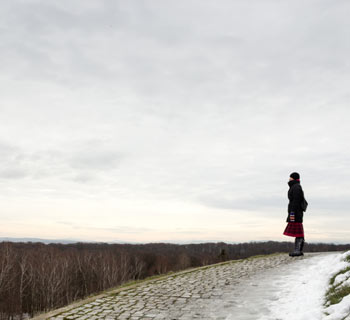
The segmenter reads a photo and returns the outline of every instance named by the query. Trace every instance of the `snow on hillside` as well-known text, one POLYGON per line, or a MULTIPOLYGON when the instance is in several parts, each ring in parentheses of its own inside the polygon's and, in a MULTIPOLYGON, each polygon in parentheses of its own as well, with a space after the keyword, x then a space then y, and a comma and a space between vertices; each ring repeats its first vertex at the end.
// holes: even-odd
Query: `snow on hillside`
POLYGON ((350 319, 350 260, 350 251, 343 253, 331 253, 307 259, 301 260, 297 263, 290 266, 283 275, 275 279, 276 298, 267 306, 269 313, 261 317, 260 320, 270 320, 274 319, 283 320, 339 320, 350 319), (331 306, 327 293, 331 288, 334 295, 333 303, 331 306), (333 277, 333 284, 330 286, 330 281, 333 277), (345 293, 344 297, 340 296, 345 293), (346 290, 339 290, 345 288, 346 290))

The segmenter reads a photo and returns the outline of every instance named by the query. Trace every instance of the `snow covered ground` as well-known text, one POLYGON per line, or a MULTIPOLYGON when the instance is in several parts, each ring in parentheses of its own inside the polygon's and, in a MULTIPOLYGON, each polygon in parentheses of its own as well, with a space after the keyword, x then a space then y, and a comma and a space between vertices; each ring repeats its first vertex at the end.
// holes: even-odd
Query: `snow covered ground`
POLYGON ((340 303, 326 309, 324 308, 325 298, 325 294, 329 287, 329 279, 335 274, 349 265, 344 259, 350 252, 344 254, 336 253, 323 256, 319 256, 299 261, 283 275, 279 275, 274 284, 276 291, 275 295, 278 299, 270 303, 269 308, 270 314, 266 316, 261 317, 261 320, 270 320, 274 319, 285 320, 317 320, 321 319, 334 320, 339 320, 343 319, 350 314, 350 301, 347 297, 340 303), (326 311, 331 314, 326 317, 325 312, 326 311))
MULTIPOLYGON (((298 258, 294 263, 277 268, 255 276, 245 283, 241 284, 241 293, 238 298, 240 302, 229 313, 226 318, 228 320, 258 320, 339 320, 350 319, 350 296, 344 297, 340 303, 325 308, 325 294, 329 288, 329 279, 340 271, 349 266, 350 263, 343 260, 350 254, 350 251, 345 253, 327 253, 307 258, 298 258)), ((340 285, 349 284, 350 271, 335 277, 335 283, 340 285)))

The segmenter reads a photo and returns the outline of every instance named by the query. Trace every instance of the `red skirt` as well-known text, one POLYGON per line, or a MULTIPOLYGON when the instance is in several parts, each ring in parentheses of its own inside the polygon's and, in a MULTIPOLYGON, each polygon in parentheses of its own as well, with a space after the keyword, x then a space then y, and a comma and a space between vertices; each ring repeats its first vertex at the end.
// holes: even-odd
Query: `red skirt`
POLYGON ((304 237, 304 234, 303 223, 295 222, 289 222, 285 229, 283 234, 287 236, 296 237, 304 237))

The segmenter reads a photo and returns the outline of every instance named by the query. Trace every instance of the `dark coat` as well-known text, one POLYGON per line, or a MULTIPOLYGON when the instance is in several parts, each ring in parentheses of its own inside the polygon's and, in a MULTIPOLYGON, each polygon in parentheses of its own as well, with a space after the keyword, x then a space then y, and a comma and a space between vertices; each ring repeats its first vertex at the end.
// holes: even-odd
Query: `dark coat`
POLYGON ((288 213, 287 222, 290 222, 290 213, 294 211, 295 217, 295 222, 303 222, 303 211, 301 205, 302 202, 304 198, 304 194, 301 186, 299 181, 296 180, 292 180, 288 182, 288 183, 290 187, 288 194, 289 203, 288 206, 288 213))

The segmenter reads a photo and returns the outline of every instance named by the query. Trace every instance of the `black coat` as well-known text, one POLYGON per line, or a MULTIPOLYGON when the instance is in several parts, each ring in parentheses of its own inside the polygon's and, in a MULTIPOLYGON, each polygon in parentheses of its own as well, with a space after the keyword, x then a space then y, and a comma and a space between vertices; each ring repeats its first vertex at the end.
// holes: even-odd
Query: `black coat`
POLYGON ((301 205, 302 202, 304 198, 304 194, 301 186, 299 181, 296 180, 292 180, 288 182, 288 183, 290 187, 288 194, 289 203, 288 206, 288 213, 287 222, 290 222, 290 213, 294 211, 295 217, 295 222, 303 222, 303 211, 301 205))

